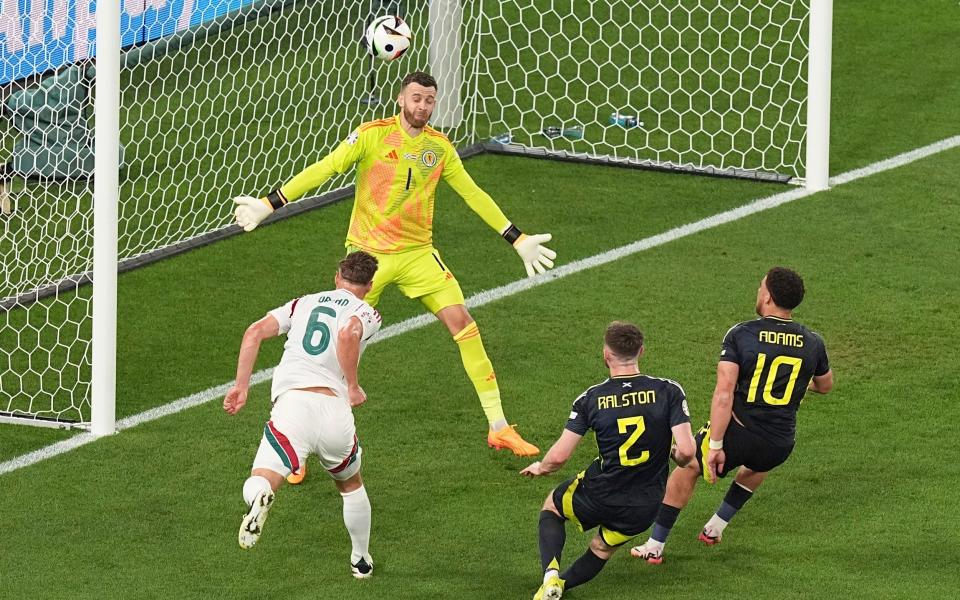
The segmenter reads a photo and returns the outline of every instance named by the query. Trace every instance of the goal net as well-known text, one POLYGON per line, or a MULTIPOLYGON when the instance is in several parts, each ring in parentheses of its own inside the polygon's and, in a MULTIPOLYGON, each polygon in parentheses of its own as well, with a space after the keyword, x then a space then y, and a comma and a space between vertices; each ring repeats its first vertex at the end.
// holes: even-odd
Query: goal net
MULTIPOLYGON (((768 0, 350 0, 335 3, 286 0, 125 0, 123 5, 120 130, 119 265, 122 270, 235 233, 230 197, 267 192, 332 149, 360 122, 394 114, 398 82, 411 69, 429 70, 440 82, 440 99, 433 123, 463 149, 786 181, 804 176, 808 1, 768 0), (413 47, 401 60, 382 64, 364 55, 359 42, 365 24, 381 14, 401 14, 414 31, 413 47)), ((96 87, 94 15, 85 2, 28 0, 4 4, 0 18, 0 80, 4 150, 0 254, 4 275, 0 288, 0 419, 59 425, 90 420, 91 326, 90 276, 92 256, 93 99, 96 87)), ((311 198, 281 210, 277 217, 349 195, 350 174, 333 178, 311 198)))

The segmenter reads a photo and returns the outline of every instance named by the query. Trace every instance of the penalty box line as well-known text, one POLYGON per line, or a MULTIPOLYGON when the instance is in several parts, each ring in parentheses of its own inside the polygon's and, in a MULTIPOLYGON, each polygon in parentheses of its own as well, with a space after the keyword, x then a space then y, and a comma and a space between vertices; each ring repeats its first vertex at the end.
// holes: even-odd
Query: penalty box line
MULTIPOLYGON (((465 301, 470 308, 476 308, 581 272, 601 266, 646 250, 762 212, 812 195, 817 192, 799 188, 768 196, 743 205, 592 256, 567 263, 545 273, 477 293, 465 301)), ((829 183, 834 187, 906 165, 946 150, 960 146, 960 134, 833 177, 829 183)), ((186 410, 224 396, 234 382, 228 382, 117 421, 118 432, 186 410)), ((70 438, 0 463, 0 475, 20 469, 73 450, 100 438, 89 433, 81 433, 70 438)), ((417 329, 435 322, 433 315, 423 314, 386 327, 372 340, 371 345, 417 329)), ((250 384, 255 385, 270 380, 274 371, 270 368, 252 374, 250 384)))

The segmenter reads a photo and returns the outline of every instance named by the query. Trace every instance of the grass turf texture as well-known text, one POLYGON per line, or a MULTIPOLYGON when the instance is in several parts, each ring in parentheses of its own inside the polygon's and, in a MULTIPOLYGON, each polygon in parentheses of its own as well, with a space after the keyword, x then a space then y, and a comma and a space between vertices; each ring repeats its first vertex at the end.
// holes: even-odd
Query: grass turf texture
MULTIPOLYGON (((789 262, 805 274, 809 295, 796 317, 825 334, 839 385, 830 397, 809 397, 800 414, 798 449, 737 518, 720 548, 702 550, 692 537, 720 500, 724 487, 703 488, 683 514, 669 546, 668 562, 658 570, 619 555, 597 580, 571 597, 607 597, 628 586, 674 597, 700 597, 702 590, 691 583, 711 577, 712 594, 733 595, 747 584, 755 594, 797 597, 847 593, 872 597, 941 596, 955 575, 956 550, 940 542, 960 533, 949 512, 960 472, 945 457, 959 452, 942 394, 960 383, 938 340, 960 334, 947 299, 960 295, 957 279, 923 259, 931 255, 953 264, 960 253, 938 233, 960 227, 952 174, 960 165, 957 150, 541 287, 476 311, 504 387, 508 411, 530 437, 546 446, 559 432, 571 398, 604 375, 597 348, 604 323, 625 315, 642 324, 650 340, 643 369, 684 383, 696 422, 706 419, 718 342, 732 321, 749 318, 758 276, 771 263, 789 262), (892 541, 898 532, 910 531, 910 561, 892 541), (925 199, 912 204, 921 180, 925 199)), ((409 598, 519 598, 533 593, 537 583, 536 515, 545 494, 562 476, 528 482, 515 474, 526 462, 482 448, 483 420, 453 347, 437 324, 372 347, 361 369, 370 402, 356 413, 365 449, 365 474, 375 510, 373 540, 378 575, 360 589, 347 573, 347 543, 333 486, 317 472, 300 489, 283 489, 259 547, 242 553, 234 541, 243 506, 238 491, 255 449, 266 412, 268 384, 254 388, 248 409, 231 419, 213 403, 129 431, 57 459, 5 476, 6 538, 12 549, 4 570, 4 588, 14 595, 54 595, 67 578, 82 595, 108 596, 97 584, 106 564, 114 594, 206 596, 258 597, 267 588, 295 597, 375 595, 409 598)), ((595 455, 588 437, 561 476, 575 473, 595 455)), ((587 537, 570 533, 565 563, 580 554, 587 537)))
MULTIPOLYGON (((705 419, 719 337, 734 320, 748 318, 758 275, 773 262, 784 261, 803 271, 811 291, 797 318, 824 332, 839 381, 834 396, 810 398, 801 413, 799 451, 743 511, 719 549, 700 550, 691 539, 722 497, 723 489, 704 489, 678 523, 665 570, 652 570, 618 557, 598 580, 571 597, 604 597, 631 588, 699 598, 706 578, 726 597, 748 587, 763 596, 813 597, 843 593, 866 597, 942 596, 956 585, 955 519, 948 512, 957 493, 957 443, 948 426, 955 420, 956 360, 940 341, 956 337, 957 284, 948 265, 957 264, 957 150, 484 307, 475 312, 505 392, 508 414, 544 447, 560 431, 567 401, 602 376, 598 335, 607 319, 626 316, 642 323, 651 341, 644 369, 681 380, 690 395, 696 421, 705 419), (627 296, 614 283, 639 290, 627 296)), ((303 489, 283 491, 260 548, 243 555, 234 544, 241 512, 239 490, 264 420, 267 385, 256 388, 246 413, 231 421, 212 404, 126 432, 70 454, 2 477, 1 499, 10 507, 4 546, 11 549, 0 583, 13 596, 62 596, 66 580, 81 597, 105 597, 96 587, 106 566, 114 596, 158 596, 174 589, 192 597, 257 597, 268 587, 292 596, 365 594, 440 599, 463 593, 486 598, 528 597, 537 586, 536 513, 548 489, 561 479, 522 482, 514 473, 525 464, 504 455, 493 460, 482 447, 482 418, 448 336, 435 325, 371 348, 362 368, 372 403, 357 414, 374 510, 374 550, 379 574, 370 587, 356 588, 346 573, 346 542, 332 485, 316 476, 303 489), (410 368, 395 357, 425 354, 431 355, 410 368)), ((349 207, 341 205, 121 277, 120 415, 130 414, 230 379, 241 329, 269 307, 329 279, 330 261, 340 253, 349 207)), ((832 173, 838 173, 956 133, 960 112, 960 86, 948 69, 959 60, 957 21, 942 17, 956 5, 939 1, 928 5, 836 5, 832 173)), ((553 231, 563 260, 572 260, 778 190, 764 186, 483 157, 467 167, 522 227, 553 231)), ((437 244, 469 293, 513 280, 521 273, 516 257, 445 189, 438 203, 437 244)), ((2 426, 0 452, 5 459, 39 446, 65 433, 2 426)), ((393 291, 380 306, 392 323, 420 310, 393 291)), ((587 440, 564 474, 581 469, 592 456, 587 440)), ((586 538, 571 534, 565 564, 579 555, 586 538)), ((269 367, 280 354, 276 343, 260 363, 269 367)))

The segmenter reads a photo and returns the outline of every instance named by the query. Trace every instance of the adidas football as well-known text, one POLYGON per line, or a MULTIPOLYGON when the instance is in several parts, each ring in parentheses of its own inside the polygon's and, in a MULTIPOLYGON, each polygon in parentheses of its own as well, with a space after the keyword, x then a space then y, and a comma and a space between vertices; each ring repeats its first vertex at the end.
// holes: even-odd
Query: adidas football
POLYGON ((411 45, 412 33, 408 24, 399 17, 395 16, 383 16, 375 19, 366 30, 365 39, 368 50, 374 56, 385 61, 392 61, 403 55, 411 45))

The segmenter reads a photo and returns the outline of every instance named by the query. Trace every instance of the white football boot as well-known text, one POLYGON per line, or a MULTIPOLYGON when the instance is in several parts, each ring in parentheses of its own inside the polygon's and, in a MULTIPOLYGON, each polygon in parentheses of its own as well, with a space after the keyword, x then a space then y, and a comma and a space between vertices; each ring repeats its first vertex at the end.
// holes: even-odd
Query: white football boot
POLYGON ((241 548, 246 549, 252 548, 257 542, 262 532, 263 524, 264 524, 275 497, 274 491, 262 491, 257 494, 250 508, 244 517, 241 524, 239 532, 239 544, 241 548))
POLYGON ((663 561, 663 545, 649 538, 644 544, 631 548, 630 553, 633 556, 641 559, 651 564, 661 564, 663 561))

